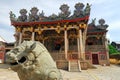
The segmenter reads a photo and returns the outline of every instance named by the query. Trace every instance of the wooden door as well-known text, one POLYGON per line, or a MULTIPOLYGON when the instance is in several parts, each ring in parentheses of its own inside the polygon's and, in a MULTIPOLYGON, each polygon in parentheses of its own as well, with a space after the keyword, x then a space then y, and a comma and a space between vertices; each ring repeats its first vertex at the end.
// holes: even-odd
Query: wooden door
POLYGON ((98 58, 98 54, 92 54, 92 63, 95 64, 99 64, 98 58))

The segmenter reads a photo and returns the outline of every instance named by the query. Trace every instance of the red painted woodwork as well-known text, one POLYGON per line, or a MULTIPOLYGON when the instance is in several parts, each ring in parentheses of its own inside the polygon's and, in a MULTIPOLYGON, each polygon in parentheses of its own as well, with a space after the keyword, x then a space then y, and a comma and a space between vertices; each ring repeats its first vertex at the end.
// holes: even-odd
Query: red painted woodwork
POLYGON ((56 24, 61 23, 74 22, 78 22, 84 20, 88 20, 89 18, 89 16, 85 16, 87 17, 79 18, 72 19, 66 20, 60 20, 52 21, 48 21, 44 22, 46 21, 42 21, 30 22, 12 22, 11 24, 15 26, 21 26, 22 28, 23 24, 25 26, 37 25, 44 24, 56 24))

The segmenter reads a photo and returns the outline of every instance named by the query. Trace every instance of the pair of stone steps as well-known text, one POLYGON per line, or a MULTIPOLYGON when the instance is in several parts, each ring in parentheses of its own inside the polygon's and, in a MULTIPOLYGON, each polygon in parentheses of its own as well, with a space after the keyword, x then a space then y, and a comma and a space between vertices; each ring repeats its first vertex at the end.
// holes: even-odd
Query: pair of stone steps
POLYGON ((77 72, 81 71, 81 67, 80 62, 79 60, 69 60, 69 64, 68 62, 69 67, 68 65, 69 71, 74 72, 74 71, 77 72))

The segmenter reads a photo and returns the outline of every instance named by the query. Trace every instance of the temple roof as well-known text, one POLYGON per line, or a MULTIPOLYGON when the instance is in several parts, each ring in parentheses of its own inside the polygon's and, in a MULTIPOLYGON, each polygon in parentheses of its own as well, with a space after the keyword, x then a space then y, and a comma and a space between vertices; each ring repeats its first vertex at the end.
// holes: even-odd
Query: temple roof
POLYGON ((38 12, 40 10, 36 7, 31 8, 30 13, 29 11, 29 15, 27 15, 27 11, 28 12, 26 9, 22 9, 19 11, 20 15, 21 16, 16 17, 16 16, 11 10, 10 13, 10 18, 12 25, 16 26, 17 25, 22 25, 20 26, 24 25, 28 25, 39 24, 53 24, 60 23, 73 22, 77 22, 82 21, 87 22, 89 18, 91 8, 90 7, 92 6, 87 3, 86 6, 82 3, 78 2, 80 3, 76 3, 74 7, 75 7, 75 9, 72 15, 69 9, 69 6, 66 4, 61 5, 59 9, 61 10, 61 12, 57 14, 54 13, 49 16, 45 16, 44 13, 45 15, 44 11, 38 12))
POLYGON ((89 20, 89 16, 84 16, 86 17, 72 19, 61 20, 51 21, 42 21, 28 22, 13 22, 15 21, 11 22, 12 25, 17 26, 26 26, 37 25, 48 24, 52 24, 50 25, 55 24, 60 24, 64 23, 62 24, 67 23, 81 22, 85 22, 85 23, 89 20))
POLYGON ((108 26, 109 25, 105 24, 105 20, 103 19, 99 19, 98 23, 99 22, 98 26, 97 24, 96 26, 95 21, 97 19, 92 20, 92 21, 88 26, 87 32, 90 33, 103 33, 107 32, 107 28, 108 26))

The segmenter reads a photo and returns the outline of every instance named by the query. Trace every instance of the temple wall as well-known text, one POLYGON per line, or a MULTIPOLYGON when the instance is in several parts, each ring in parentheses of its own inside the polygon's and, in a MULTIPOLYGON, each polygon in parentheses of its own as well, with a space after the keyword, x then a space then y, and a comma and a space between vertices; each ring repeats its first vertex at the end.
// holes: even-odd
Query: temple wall
POLYGON ((107 51, 104 45, 93 45, 89 46, 86 46, 86 51, 85 55, 86 61, 92 64, 96 64, 105 65, 109 65, 109 61, 107 57, 108 56, 107 51), (96 59, 96 63, 95 61, 96 59))

